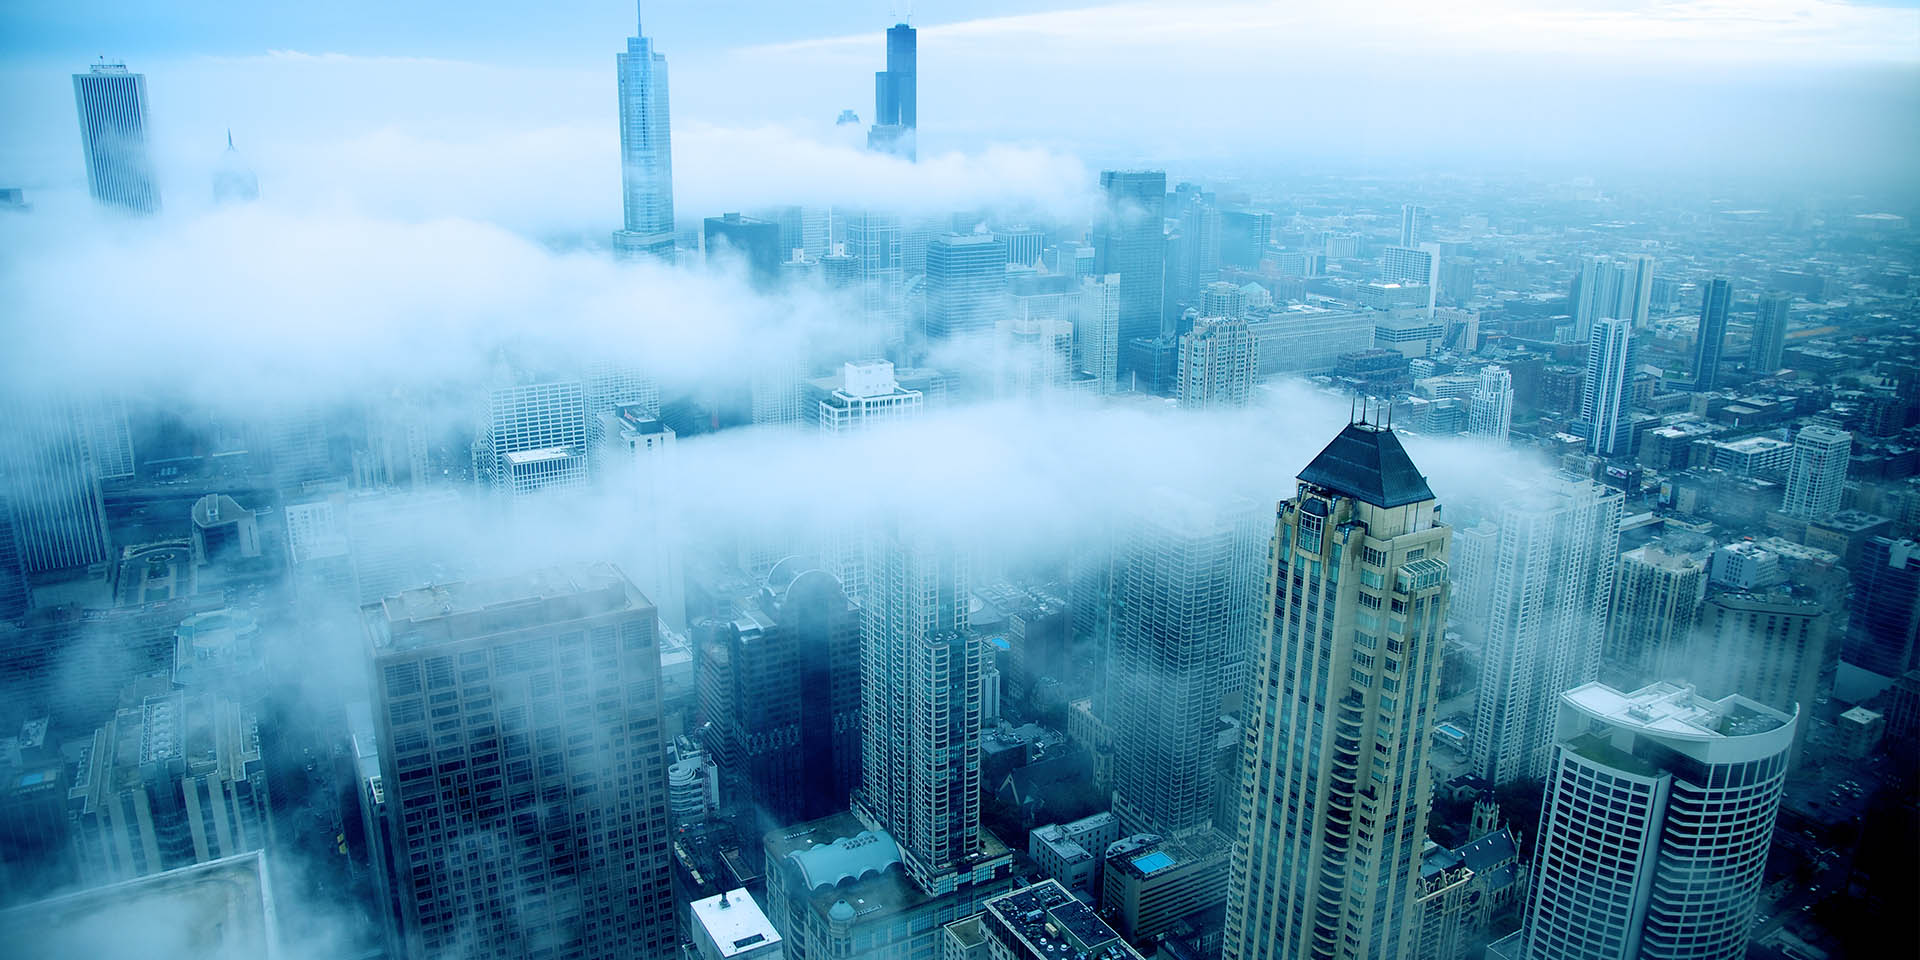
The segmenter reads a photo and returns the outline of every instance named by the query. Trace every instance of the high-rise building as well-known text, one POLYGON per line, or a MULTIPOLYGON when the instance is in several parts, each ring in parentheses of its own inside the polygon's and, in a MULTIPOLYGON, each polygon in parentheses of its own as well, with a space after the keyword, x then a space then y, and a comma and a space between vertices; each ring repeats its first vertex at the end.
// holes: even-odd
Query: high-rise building
POLYGON ((885 361, 844 364, 842 377, 827 381, 833 388, 817 402, 817 421, 823 433, 844 433, 866 430, 918 415, 925 404, 921 391, 905 389, 896 378, 893 364, 885 361))
POLYGON ((1199 409, 1221 406, 1243 406, 1252 401, 1258 373, 1257 344, 1244 319, 1216 318, 1197 319, 1192 329, 1180 337, 1178 352, 1177 397, 1182 408, 1199 409))
MULTIPOLYGON (((1710 699, 1740 692, 1765 705, 1789 714, 1814 711, 1824 669, 1830 665, 1835 649, 1830 640, 1831 614, 1827 605, 1805 588, 1784 583, 1751 589, 1715 590, 1700 605, 1696 628, 1661 673, 1693 682, 1701 695, 1710 699)), ((1795 757, 1805 740, 1806 726, 1796 727, 1795 757)))
POLYGON ((1442 522, 1435 497, 1393 432, 1375 424, 1351 423, 1300 473, 1297 495, 1279 503, 1268 580, 1276 595, 1261 607, 1262 630, 1247 726, 1238 834, 1232 860, 1224 939, 1226 960, 1411 958, 1417 929, 1415 910, 1431 786, 1427 746, 1437 697, 1448 596, 1449 526, 1442 522))
POLYGON ((1906 672, 1920 667, 1920 543, 1875 536, 1862 545, 1854 576, 1854 592, 1836 680, 1836 693, 1843 699, 1862 703, 1884 690, 1906 672))
POLYGON ((1761 888, 1797 718, 1738 695, 1709 702, 1687 688, 1661 682, 1629 693, 1591 682, 1562 694, 1539 838, 1530 908, 1513 955, 1533 960, 1630 960, 1636 958, 1735 960, 1745 956, 1753 909, 1761 888))
POLYGON ((20 552, 4 477, 0 475, 0 622, 21 616, 28 609, 30 592, 20 552))
POLYGON ((1111 393, 1116 387, 1120 349, 1120 278, 1116 273, 1081 277, 1077 315, 1073 319, 1074 348, 1077 372, 1089 375, 1094 379, 1096 392, 1103 394, 1111 393))
POLYGON ((407 591, 362 609, 370 661, 379 770, 386 800, 384 831, 392 837, 399 940, 410 958, 669 956, 678 943, 668 865, 667 783, 657 619, 651 603, 614 567, 579 564, 511 578, 457 582, 407 591))
POLYGON ((678 489, 676 474, 676 433, 641 404, 627 404, 598 416, 602 440, 594 465, 634 508, 624 519, 635 550, 626 569, 645 595, 652 599, 663 622, 674 631, 686 631, 685 578, 682 544, 686 534, 676 526, 680 513, 672 500, 678 489))
POLYGON ((114 392, 97 398, 84 406, 83 418, 87 445, 95 464, 96 472, 102 481, 135 476, 136 468, 127 403, 124 395, 114 392))
POLYGON ((780 249, 780 226, 772 222, 744 216, 738 213, 727 213, 722 216, 706 218, 703 222, 703 240, 707 259, 711 261, 737 257, 745 266, 749 278, 758 289, 769 289, 780 280, 780 266, 787 252, 780 249))
MULTIPOLYGON (((1140 960, 1141 955, 1080 899, 1055 880, 1048 880, 986 900, 982 916, 950 923, 954 943, 977 943, 987 951, 979 956, 1015 960, 1058 960, 1067 956, 1082 960, 1140 960), (958 928, 972 926, 968 934, 961 934, 958 928)), ((945 956, 957 956, 950 950, 945 956)))
POLYGON ((1487 439, 1499 446, 1505 446, 1509 440, 1514 399, 1514 391, 1511 373, 1505 366, 1489 365, 1481 370, 1476 386, 1471 395, 1468 432, 1473 436, 1487 439))
POLYGON ((1405 247, 1415 247, 1425 239, 1428 216, 1425 206, 1410 204, 1403 204, 1398 246, 1405 247))
POLYGON ((1821 423, 1813 423, 1801 429, 1794 439, 1794 447, 1781 509, 1786 515, 1803 520, 1823 519, 1836 513, 1841 507, 1852 444, 1852 433, 1821 423))
POLYGON ((1731 300, 1731 285, 1727 277, 1715 277, 1704 286, 1702 305, 1697 329, 1694 359, 1694 392, 1709 392, 1716 389, 1731 300))
MULTIPOLYGON (((1097 220, 1092 238, 1096 253, 1095 274, 1119 274, 1119 318, 1121 342, 1154 337, 1161 332, 1166 252, 1163 219, 1166 197, 1165 171, 1102 171, 1099 181, 1106 203, 1097 220)), ((1133 369, 1123 356, 1120 366, 1123 374, 1133 369)))
POLYGON ((1604 319, 1626 319, 1635 330, 1645 327, 1649 318, 1655 264, 1648 255, 1633 255, 1618 263, 1603 257, 1584 257, 1573 281, 1571 300, 1576 339, 1589 339, 1594 324, 1604 319))
POLYGON ((1613 588, 1623 494, 1616 490, 1586 481, 1557 478, 1531 487, 1499 492, 1492 514, 1454 537, 1460 588, 1454 598, 1455 619, 1482 641, 1483 654, 1470 756, 1477 773, 1495 785, 1543 775, 1550 757, 1557 693, 1599 676, 1599 637, 1604 635, 1613 588))
POLYGON ((1633 382, 1637 372, 1638 347, 1632 322, 1626 318, 1603 318, 1595 321, 1591 328, 1581 418, 1590 430, 1589 447, 1594 454, 1605 457, 1623 456, 1632 453, 1632 440, 1627 410, 1631 403, 1633 382))
POLYGON ((1780 369, 1783 359, 1787 326, 1795 296, 1789 293, 1773 291, 1764 294, 1759 298, 1748 357, 1748 372, 1761 375, 1770 374, 1780 369))
POLYGON ((845 216, 845 251, 854 261, 854 281, 859 287, 865 322, 871 326, 871 332, 862 346, 874 358, 887 348, 896 346, 904 341, 906 332, 905 282, 907 277, 902 254, 902 234, 899 219, 892 215, 861 209, 845 216))
POLYGON ((1115 735, 1113 810, 1126 830, 1180 838, 1228 826, 1211 822, 1215 796, 1214 737, 1226 694, 1241 687, 1251 637, 1261 550, 1260 510, 1248 504, 1213 504, 1171 489, 1157 490, 1121 533, 1121 571, 1115 586, 1116 623, 1108 672, 1108 717, 1115 735))
POLYGON ((750 800, 768 820, 767 828, 817 819, 845 809, 861 774, 861 610, 846 597, 837 578, 795 556, 775 563, 758 595, 734 617, 696 625, 702 738, 729 786, 729 794, 750 800))
POLYGON ((1200 318, 1246 319, 1248 303, 1245 290, 1229 282, 1213 281, 1201 287, 1197 304, 1200 318))
POLYGON ((1006 306, 1000 311, 994 342, 997 392, 1001 397, 1036 397, 1068 386, 1077 380, 1074 358, 1074 321, 1078 314, 1081 292, 1078 277, 1050 274, 1025 274, 1008 278, 1006 306))
POLYGON ((1007 266, 1005 242, 990 234, 947 234, 933 238, 927 248, 925 279, 925 332, 930 342, 991 333, 1006 310, 1007 266))
POLYGON ((636 12, 636 34, 628 39, 626 51, 617 55, 624 218, 624 227, 612 235, 616 255, 628 258, 647 256, 670 262, 674 259, 674 218, 668 72, 666 57, 653 49, 652 41, 644 33, 636 12))
POLYGON ((212 193, 215 204, 241 204, 250 203, 258 199, 259 191, 257 176, 234 146, 232 134, 229 130, 227 137, 227 148, 222 153, 212 178, 212 193))
POLYGON ((11 514, 12 527, 21 567, 28 574, 85 566, 107 560, 109 547, 100 480, 78 406, 55 398, 22 398, 8 408, 9 426, 0 439, 0 485, 11 514))
POLYGON ((995 235, 1006 245, 1007 261, 1010 265, 1029 267, 1042 262, 1047 233, 1038 228, 1021 224, 995 231, 995 235))
POLYGON ((149 115, 144 74, 130 73, 122 62, 93 64, 87 73, 72 75, 89 191, 95 202, 142 214, 158 213, 161 206, 160 192, 149 150, 149 115))
MULTIPOLYGON (((1711 543, 1696 544, 1678 541, 1649 543, 1621 554, 1617 584, 1613 592, 1610 622, 1606 626, 1602 654, 1609 664, 1642 680, 1663 674, 1659 667, 1687 643, 1707 584, 1711 543)), ((1570 689, 1571 683, 1558 689, 1570 689)))
POLYGON ((543 490, 579 488, 587 484, 589 431, 585 385, 577 379, 500 387, 490 391, 473 447, 475 479, 497 491, 523 495, 543 490))
POLYGON ((1221 214, 1221 261, 1223 265, 1249 270, 1257 268, 1273 236, 1273 213, 1223 210, 1221 214))
POLYGON ((912 161, 917 155, 917 31, 906 23, 899 23, 887 30, 887 69, 876 73, 876 116, 868 138, 868 148, 899 154, 912 161))
POLYGON ((862 673, 863 775, 853 806, 855 814, 873 829, 883 829, 899 842, 901 859, 915 884, 930 893, 944 892, 962 879, 982 848, 980 818, 981 648, 968 633, 969 599, 966 557, 954 545, 924 531, 883 524, 874 530, 867 552, 871 579, 864 606, 862 673))

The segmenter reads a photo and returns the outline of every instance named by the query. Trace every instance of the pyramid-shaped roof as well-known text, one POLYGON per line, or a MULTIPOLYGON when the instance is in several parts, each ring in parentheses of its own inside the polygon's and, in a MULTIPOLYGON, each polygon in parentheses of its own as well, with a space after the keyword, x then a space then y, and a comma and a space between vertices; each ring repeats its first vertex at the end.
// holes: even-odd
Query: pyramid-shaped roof
POLYGON ((1350 424, 1298 474, 1300 480, 1376 506, 1395 507, 1435 498, 1425 478, 1420 474, 1396 436, 1387 427, 1362 422, 1350 424))

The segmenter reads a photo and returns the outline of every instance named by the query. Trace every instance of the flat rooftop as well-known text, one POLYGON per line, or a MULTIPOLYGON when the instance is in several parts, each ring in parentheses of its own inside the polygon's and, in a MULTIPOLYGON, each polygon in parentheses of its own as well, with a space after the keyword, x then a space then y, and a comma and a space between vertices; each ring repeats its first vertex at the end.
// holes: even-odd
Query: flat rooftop
POLYGON ((577 455, 574 448, 566 446, 553 446, 506 453, 508 463, 515 466, 570 458, 577 455))
POLYGON ((1734 695, 1715 702, 1698 696, 1692 687, 1659 681, 1627 694, 1599 682, 1591 682, 1562 694, 1563 700, 1592 715, 1622 727, 1688 739, 1722 739, 1759 734, 1780 728, 1793 719, 1778 711, 1734 695))
POLYGON ((91 960, 149 960, 156 957, 225 960, 271 960, 279 955, 274 907, 263 853, 251 852, 49 899, 0 912, 0 941, 10 944, 9 955, 24 957, 85 957, 91 960))
POLYGON ((545 622, 560 622, 653 606, 614 565, 598 562, 562 564, 511 577, 458 581, 407 590, 362 608, 362 619, 377 650, 399 645, 408 647, 489 634, 545 622))
POLYGON ((1086 905, 1076 898, 1055 880, 1051 880, 992 898, 984 904, 990 927, 1015 941, 1007 946, 1024 948, 1024 958, 1082 957, 1088 960, 1139 960, 1140 955, 1086 905))
POLYGON ((691 902, 690 907, 694 919, 716 946, 721 957, 743 956, 766 950, 781 941, 781 936, 746 889, 740 888, 722 894, 691 902))

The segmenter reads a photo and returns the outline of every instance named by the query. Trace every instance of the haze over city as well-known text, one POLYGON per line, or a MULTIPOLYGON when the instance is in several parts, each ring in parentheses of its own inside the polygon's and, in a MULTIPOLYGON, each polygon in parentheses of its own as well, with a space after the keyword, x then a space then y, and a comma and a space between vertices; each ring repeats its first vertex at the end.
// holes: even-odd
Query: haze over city
POLYGON ((1920 332, 1920 8, 1799 0, 1307 7, 1229 2, 449 4, 21 3, 0 16, 0 648, 0 933, 30 956, 701 960, 1835 958, 1916 942, 1906 908, 1920 895, 1920 332))

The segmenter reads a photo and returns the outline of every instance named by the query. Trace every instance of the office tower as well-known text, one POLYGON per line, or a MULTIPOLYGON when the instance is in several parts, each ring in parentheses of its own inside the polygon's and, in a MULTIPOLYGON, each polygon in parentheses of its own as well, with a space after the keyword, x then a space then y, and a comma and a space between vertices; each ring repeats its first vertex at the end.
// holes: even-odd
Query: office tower
POLYGON ((1248 305, 1245 290, 1229 282, 1215 281, 1206 284, 1201 288, 1198 303, 1199 316, 1204 318, 1245 319, 1248 305))
POLYGON ((583 487, 587 482, 588 436, 586 390, 581 380, 566 380, 491 389, 473 449, 475 480, 498 491, 522 495, 544 490, 583 487))
POLYGON ((1512 375, 1505 366, 1489 365, 1481 370, 1477 383, 1472 393, 1469 411, 1469 433, 1473 436, 1487 439, 1500 447, 1508 443, 1511 424, 1514 398, 1512 375))
POLYGON ((1121 533, 1120 571, 1115 586, 1116 624, 1108 673, 1110 722, 1115 734, 1113 811, 1127 831, 1182 837, 1210 832, 1215 789, 1214 736, 1226 694, 1243 686, 1260 562, 1260 511, 1249 503, 1213 504, 1171 489, 1154 491, 1121 533))
POLYGON ((682 546, 686 533, 678 527, 680 512, 673 499, 678 491, 676 433, 641 404, 628 404, 598 416, 604 436, 594 467, 633 509, 621 519, 630 534, 634 553, 629 555, 631 575, 644 594, 653 599, 663 622, 676 633, 687 629, 685 606, 685 575, 682 546))
POLYGON ((605 358, 596 358, 587 363, 584 384, 585 415, 589 451, 597 451, 605 438, 602 429, 606 422, 602 416, 630 406, 638 406, 645 417, 659 419, 661 405, 658 383, 632 364, 605 358))
MULTIPOLYGON (((1621 554, 1610 620, 1604 632, 1603 658, 1612 666, 1642 679, 1661 675, 1660 665, 1684 645, 1694 626, 1697 609, 1707 587, 1710 543, 1693 544, 1677 539, 1672 542, 1652 542, 1621 554)), ((1558 689, 1571 689, 1571 683, 1558 689)))
POLYGON ((144 74, 130 73, 123 63, 99 63, 90 66, 88 73, 72 75, 90 196, 95 202, 142 214, 156 214, 161 208, 160 192, 149 150, 149 115, 144 74))
MULTIPOLYGON (((1700 694, 1710 699, 1741 692, 1759 702, 1788 714, 1812 712, 1821 687, 1821 676, 1835 649, 1830 643, 1831 612, 1810 588, 1782 583, 1743 589, 1717 589, 1700 604, 1695 628, 1661 673, 1693 683, 1700 694)), ((1807 726, 1797 726, 1793 754, 1797 757, 1806 737, 1807 726)), ((1744 541, 1730 546, 1753 545, 1744 541)))
POLYGON ((1604 634, 1613 588, 1623 493, 1583 480, 1556 478, 1535 485, 1490 494, 1499 498, 1487 518, 1456 536, 1456 620, 1482 641, 1483 651, 1470 756, 1476 773, 1496 785, 1543 775, 1550 757, 1556 694, 1598 676, 1600 664, 1599 638, 1604 634))
POLYGON ((926 303, 925 328, 928 342, 992 333, 1006 308, 1007 274, 1006 245, 991 234, 947 234, 933 238, 926 252, 925 291, 926 303))
POLYGON ((230 130, 227 136, 227 146, 221 157, 212 177, 212 195, 216 204, 239 204, 250 203, 257 200, 259 193, 257 176, 234 146, 232 135, 230 130))
POLYGON ((822 432, 834 434, 863 431, 917 416, 923 407, 924 397, 920 391, 904 389, 895 377, 893 364, 885 361, 844 364, 843 376, 829 393, 817 402, 817 421, 822 432))
POLYGON ((371 670, 379 771, 386 799, 384 830, 392 837, 400 939, 407 957, 668 956, 677 940, 668 870, 667 796, 656 614, 650 602, 615 568, 606 564, 576 564, 503 579, 454 582, 400 593, 361 609, 371 670))
POLYGON ((917 32, 905 23, 899 23, 887 30, 887 69, 876 73, 876 116, 868 138, 868 148, 893 153, 914 161, 917 155, 917 32))
POLYGON ((737 888, 714 896, 692 901, 689 906, 694 955, 699 960, 784 960, 781 934, 775 929, 747 889, 737 888))
POLYGON ((1413 204, 1403 204, 1399 237, 1399 247, 1415 247, 1425 239, 1427 220, 1427 212, 1424 206, 1413 204))
POLYGON ((996 231, 994 235, 1006 245, 1008 264, 1018 266, 1033 266, 1043 261, 1046 233, 1040 229, 1022 224, 996 231))
POLYGON ((1596 322, 1608 319, 1627 319, 1633 329, 1645 328, 1649 317, 1653 284, 1654 262, 1649 255, 1631 255, 1618 263, 1603 257, 1584 257, 1574 279, 1571 297, 1576 339, 1588 339, 1596 322))
POLYGON ((1247 727, 1238 836, 1232 860, 1224 939, 1226 960, 1397 958, 1412 956, 1421 845, 1425 842, 1431 774, 1426 754, 1438 686, 1447 603, 1450 527, 1441 522, 1435 498, 1395 435, 1377 424, 1349 424, 1300 474, 1297 495, 1279 504, 1268 577, 1274 602, 1261 604, 1262 633, 1247 727))
POLYGON ((88 449, 93 458, 96 471, 101 481, 133 477, 137 469, 125 396, 114 391, 83 405, 82 415, 88 449))
POLYGON ((615 254, 624 258, 650 257, 669 262, 674 259, 674 218, 668 71, 666 57, 653 49, 652 40, 645 35, 636 10, 636 34, 628 39, 626 51, 617 55, 623 192, 624 228, 612 234, 615 254))
POLYGON ((22 567, 27 574, 85 566, 108 559, 109 545, 99 477, 78 406, 60 399, 19 398, 8 408, 9 427, 0 438, 0 489, 11 510, 12 526, 22 567))
POLYGON ((905 273, 902 257, 900 224, 898 217, 861 209, 845 217, 845 251, 854 261, 854 279, 858 286, 866 321, 872 329, 862 346, 872 358, 880 356, 883 350, 904 343, 906 330, 905 273))
POLYGON ((951 888, 982 847, 980 819, 981 650, 968 634, 969 593, 965 555, 952 544, 922 531, 886 526, 873 529, 867 552, 872 581, 864 599, 862 676, 863 776, 853 804, 854 814, 871 829, 884 830, 900 844, 900 856, 913 883, 932 894, 951 888))
POLYGON ((379 488, 423 489, 437 479, 432 475, 429 460, 430 419, 426 408, 398 389, 368 405, 365 414, 365 447, 353 453, 354 486, 362 489, 379 488))
POLYGON ((765 290, 775 286, 780 277, 780 265, 790 251, 782 251, 779 224, 728 212, 720 217, 708 217, 703 222, 703 239, 708 262, 737 258, 744 264, 749 280, 759 289, 765 290))
POLYGON ((1438 245, 1427 245, 1419 248, 1393 246, 1385 248, 1381 257, 1381 280, 1386 283, 1422 286, 1426 305, 1430 312, 1437 303, 1441 260, 1438 245))
POLYGON ((1795 438, 1781 510, 1790 517, 1805 520, 1819 520, 1830 516, 1841 508, 1852 443, 1852 434, 1823 423, 1813 423, 1801 429, 1795 438))
POLYGON ((1715 277, 1703 288, 1703 300, 1696 335, 1693 392, 1710 392, 1716 389, 1730 306, 1730 281, 1724 277, 1715 277))
POLYGON ((1220 271, 1221 226, 1218 209, 1212 203, 1213 193, 1204 193, 1193 197, 1177 214, 1179 219, 1179 236, 1175 259, 1176 282, 1174 296, 1168 298, 1181 303, 1192 303, 1203 286, 1218 280, 1220 271))
POLYGON ((1266 212, 1253 212, 1226 210, 1221 212, 1221 262, 1223 266, 1232 266, 1247 270, 1257 269, 1272 237, 1273 225, 1273 214, 1266 212))
POLYGON ((329 436, 329 421, 321 408, 311 404, 296 403, 268 414, 261 425, 265 450, 275 482, 284 489, 293 489, 334 478, 329 436))
POLYGON ((806 381, 811 371, 806 353, 802 350, 773 351, 753 358, 750 376, 750 422, 755 425, 794 425, 811 420, 805 415, 813 412, 805 406, 806 381))
POLYGON ((1562 695, 1552 769, 1547 785, 1530 906, 1514 955, 1531 960, 1665 958, 1732 960, 1745 956, 1752 912, 1762 883, 1797 718, 1736 695, 1710 702, 1683 687, 1661 682, 1627 694, 1593 682, 1562 695))
POLYGON ((1007 299, 999 320, 994 341, 996 389, 1000 397, 1041 397, 1049 391, 1066 388, 1077 380, 1074 359, 1074 318, 1078 310, 1080 287, 1075 277, 1047 274, 1026 274, 1009 279, 1007 299))
POLYGON ((1920 543, 1875 536, 1862 545, 1854 576, 1854 592, 1836 680, 1836 693, 1843 699, 1861 703, 1877 695, 1905 673, 1920 666, 1920 543))
POLYGON ((1257 344, 1244 319, 1204 318, 1195 321, 1193 328, 1179 338, 1177 397, 1182 408, 1200 409, 1219 406, 1244 406, 1252 400, 1258 372, 1257 344))
MULTIPOLYGON (((986 900, 983 915, 948 924, 952 944, 986 948, 979 956, 1015 960, 1059 960, 1068 956, 1080 960, 1140 960, 1141 955, 1082 901, 1053 879, 986 900)), ((954 953, 950 946, 947 957, 974 956, 969 953, 954 953)))
POLYGON ((176 691, 166 678, 149 678, 129 688, 114 716, 94 733, 90 747, 82 752, 72 792, 75 838, 83 877, 91 886, 119 881, 262 849, 267 841, 268 789, 256 715, 241 704, 207 691, 176 691))
POLYGON ((1077 372, 1088 374, 1095 380, 1097 393, 1109 394, 1116 388, 1120 342, 1120 301, 1121 283, 1118 274, 1079 277, 1080 291, 1077 316, 1073 320, 1074 346, 1077 372))
POLYGON ((15 529, 4 477, 0 477, 0 621, 10 620, 25 613, 29 605, 30 591, 15 529))
POLYGON ((861 776, 861 611, 844 593, 837 578, 796 556, 775 563, 756 596, 731 618, 696 625, 701 724, 704 740, 732 794, 750 800, 767 821, 766 828, 814 820, 844 809, 861 776))
POLYGON ((1764 294, 1759 298, 1747 363, 1750 373, 1764 375, 1776 372, 1782 365, 1787 326, 1794 299, 1793 294, 1775 291, 1764 294))
MULTIPOLYGON (((1096 221, 1092 240, 1096 252, 1095 275, 1119 274, 1119 319, 1121 343, 1160 334, 1166 249, 1163 224, 1166 184, 1164 171, 1103 171, 1099 181, 1106 202, 1096 221)), ((1132 365, 1123 357, 1120 364, 1122 374, 1132 371, 1132 365)))
POLYGON ((143 957, 186 955, 208 958, 268 957, 281 949, 280 928, 276 920, 275 885, 269 882, 265 852, 255 851, 123 882, 71 892, 0 912, 0 934, 12 955, 24 957, 143 957))
POLYGON ((1602 318, 1592 324, 1581 416, 1590 429, 1589 448, 1593 454, 1604 457, 1624 456, 1631 453, 1632 438, 1627 410, 1631 403, 1632 387, 1637 371, 1638 346, 1631 320, 1624 318, 1602 318))

